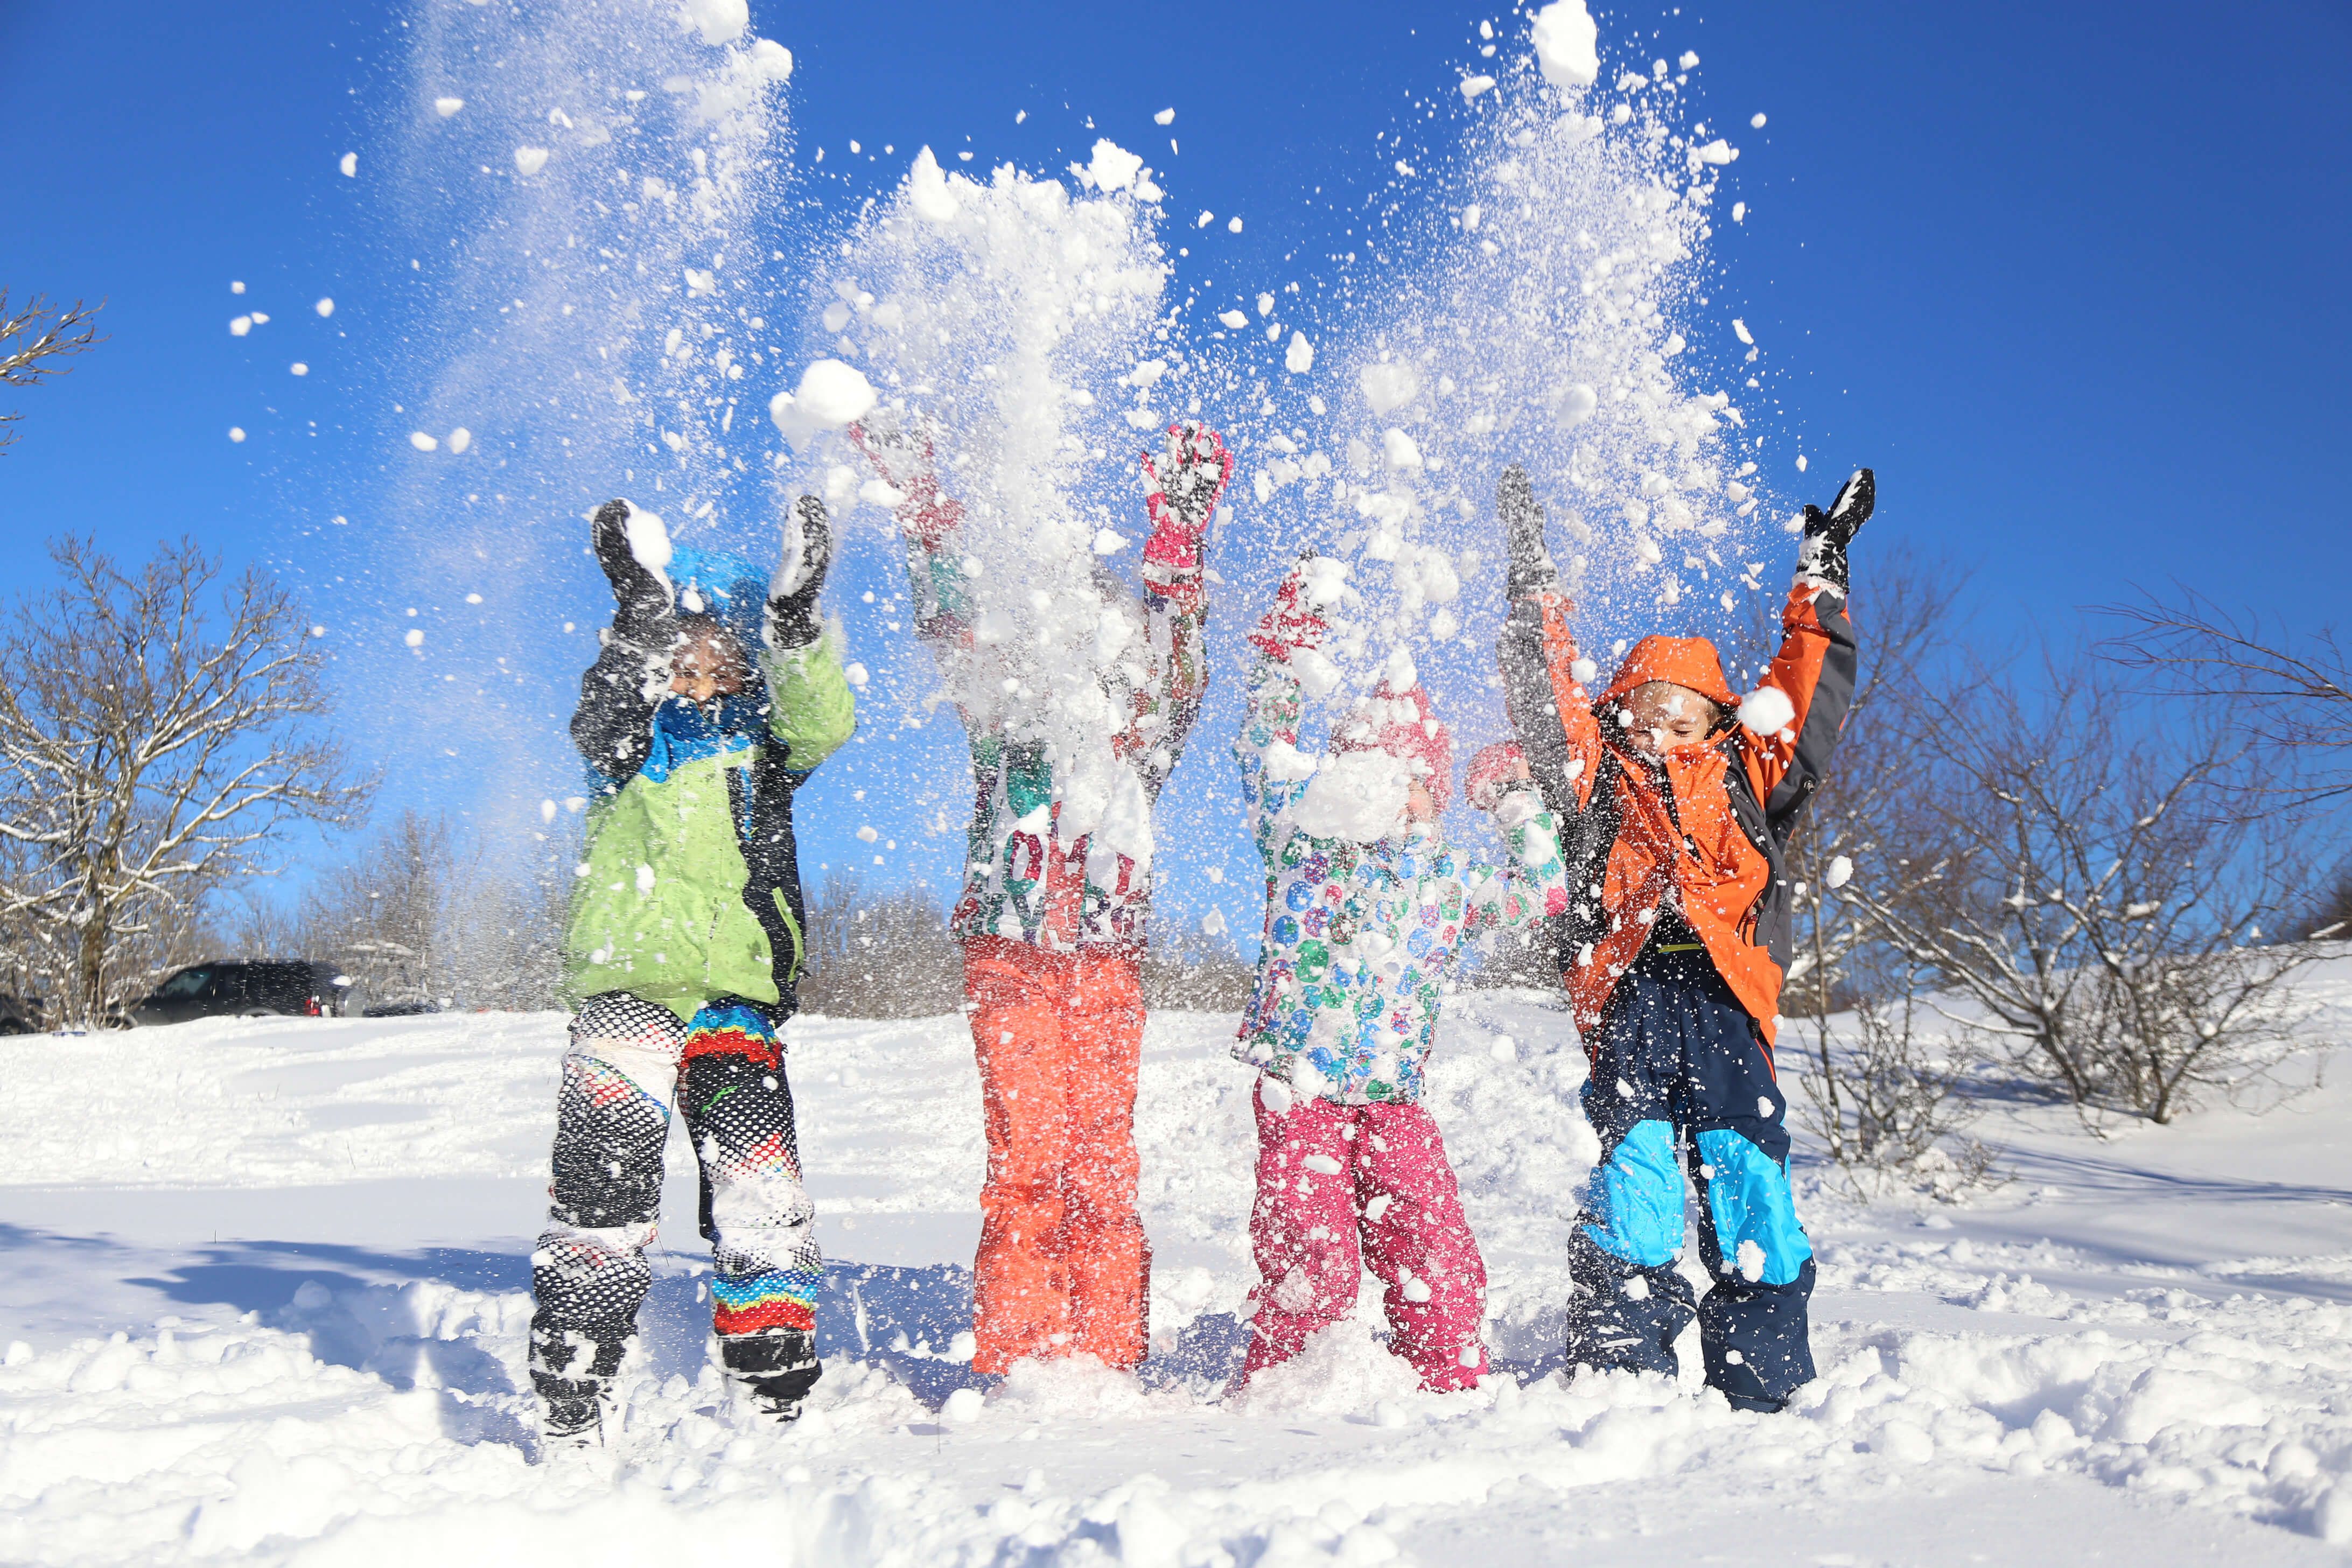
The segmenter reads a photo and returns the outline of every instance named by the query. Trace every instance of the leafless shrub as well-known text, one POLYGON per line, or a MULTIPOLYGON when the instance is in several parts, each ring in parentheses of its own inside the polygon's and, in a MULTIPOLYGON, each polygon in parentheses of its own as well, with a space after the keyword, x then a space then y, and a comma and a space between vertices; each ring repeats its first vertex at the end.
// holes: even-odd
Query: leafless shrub
POLYGON ((1180 927, 1172 921, 1160 921, 1153 925, 1141 976, 1147 1005, 1151 1008, 1238 1013, 1248 1002, 1255 973, 1229 942, 1180 927))
POLYGON ((1963 1043, 1948 1033, 1939 1040, 1922 1037, 1916 1028, 1919 995, 1913 974, 1890 1000, 1862 1002, 1854 1011, 1853 1034, 1834 1038, 1825 1019, 1816 1030, 1816 1051, 1798 1073, 1809 1106, 1803 1119, 1850 1193, 1866 1199, 1904 1185, 1948 1201, 1968 1190, 1997 1184, 1995 1151, 1962 1134, 1979 1114, 1963 1089, 1974 1064, 1963 1043))
POLYGON ((213 897, 268 868, 286 830, 299 821, 342 823, 359 812, 369 792, 318 724, 329 710, 321 655, 291 596, 257 568, 225 582, 220 563, 190 542, 164 545, 133 574, 82 540, 67 538, 48 549, 65 581, 52 591, 19 601, 0 633, 0 920, 21 934, 24 964, 54 991, 63 1024, 84 1026, 148 984, 170 960, 175 936, 198 927, 213 897))
MULTIPOLYGON (((79 300, 69 307, 57 308, 37 294, 23 310, 11 313, 6 290, 0 288, 0 385, 23 388, 37 385, 47 376, 67 374, 71 367, 59 362, 89 350, 102 341, 90 321, 104 305, 89 306, 79 300)), ((16 439, 13 426, 21 416, 13 411, 0 413, 0 452, 16 439)))
POLYGON ((1911 857, 1927 869, 1897 896, 1864 889, 1871 926, 1909 962, 1933 969, 1948 990, 1977 1006, 1969 1026, 2006 1046, 2015 1066, 2086 1110, 2112 1106, 2165 1123, 2204 1090, 2237 1091, 2263 1081, 2290 1054, 2294 1009, 2284 983, 2314 955, 2305 947, 2265 945, 2306 901, 2315 876, 2307 847, 2231 805, 2231 787, 2251 752, 2222 710, 2137 706, 2108 665, 2089 659, 2045 660, 2034 695, 2014 679, 1982 678, 1938 701, 1934 820, 1911 857))

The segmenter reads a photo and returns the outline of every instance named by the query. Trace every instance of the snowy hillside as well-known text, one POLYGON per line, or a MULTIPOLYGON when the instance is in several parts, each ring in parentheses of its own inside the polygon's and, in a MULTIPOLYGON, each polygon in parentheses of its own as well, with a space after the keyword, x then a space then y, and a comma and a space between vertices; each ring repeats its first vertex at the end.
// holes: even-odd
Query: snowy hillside
MULTIPOLYGON (((688 1161, 675 1145, 657 1278, 614 1449, 581 1467, 533 1468, 522 1334, 563 1025, 559 1016, 222 1023, 81 1038, 0 1040, 0 1562, 631 1563, 719 1544, 740 1562, 1229 1563, 2340 1562, 2352 1530, 2352 1094, 2334 1081, 2261 1118, 2224 1108, 2097 1142, 2060 1110, 1997 1110, 1976 1131, 2006 1148, 2014 1180, 1961 1208, 1857 1210, 1800 1181, 1822 1263, 1815 1338, 1823 1374, 1782 1417, 1737 1415, 1691 1384, 1561 1383, 1550 1373, 1568 1215, 1596 1145, 1573 1105, 1583 1066, 1559 1012, 1535 993, 1459 998, 1432 1094, 1495 1279, 1493 1342, 1516 1373, 1468 1396, 1423 1396, 1360 1325, 1226 1405, 1219 1393, 1239 1353, 1251 1148, 1245 1075, 1224 1057, 1229 1018, 1167 1014, 1151 1020, 1140 1097, 1144 1214, 1155 1245, 1155 1353, 1140 1385, 1102 1373, 1025 1371, 980 1402, 951 1347, 965 1322, 982 1159, 977 1086, 961 1020, 800 1023, 792 1057, 806 1160, 834 1268, 819 1320, 829 1366, 809 1416, 788 1433, 749 1425, 704 1359, 708 1323, 688 1161)), ((2352 1019, 2352 960, 2305 984, 2323 1002, 2306 1077, 2352 1019)))

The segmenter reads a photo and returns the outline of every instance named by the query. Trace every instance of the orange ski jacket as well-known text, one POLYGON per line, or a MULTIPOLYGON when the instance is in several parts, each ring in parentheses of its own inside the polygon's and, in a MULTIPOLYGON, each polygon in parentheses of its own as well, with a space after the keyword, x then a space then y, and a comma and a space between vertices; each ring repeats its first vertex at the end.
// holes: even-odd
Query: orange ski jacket
POLYGON ((1515 602, 1497 644, 1507 701, 1535 780, 1559 822, 1570 881, 1570 910, 1551 923, 1579 1029, 1590 1037, 1618 981, 1639 955, 1664 910, 1678 912, 1770 1045, 1792 928, 1785 851, 1805 807, 1819 786, 1853 697, 1857 648, 1843 595, 1810 578, 1792 584, 1783 615, 1784 642, 1760 683, 1787 700, 1787 713, 1769 696, 1748 701, 1748 719, 1786 721, 1766 734, 1731 720, 1701 742, 1651 759, 1634 749, 1607 713, 1621 697, 1645 682, 1662 679, 1696 689, 1728 710, 1738 707, 1713 645, 1703 639, 1649 637, 1635 645, 1596 702, 1577 677, 1572 603, 1555 590, 1536 591, 1515 602))

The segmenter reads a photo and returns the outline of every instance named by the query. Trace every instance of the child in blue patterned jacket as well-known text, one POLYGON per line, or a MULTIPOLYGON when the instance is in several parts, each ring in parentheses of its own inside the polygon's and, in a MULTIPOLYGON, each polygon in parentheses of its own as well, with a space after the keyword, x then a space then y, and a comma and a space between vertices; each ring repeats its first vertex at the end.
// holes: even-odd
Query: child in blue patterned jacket
POLYGON ((1466 946, 1566 908, 1565 873, 1554 828, 1514 745, 1487 747, 1471 769, 1470 795, 1503 829, 1512 858, 1506 867, 1483 863, 1445 842, 1437 820, 1452 787, 1451 741, 1405 655, 1394 655, 1374 695, 1337 725, 1330 756, 1312 760, 1297 749, 1305 691, 1328 692, 1338 674, 1320 650, 1343 571, 1339 563, 1314 557, 1300 562, 1251 641, 1262 654, 1248 681, 1248 711, 1235 745, 1255 840, 1268 869, 1267 913, 1256 982, 1234 1054, 1262 1071, 1255 1104, 1260 1142, 1251 1243, 1262 1276, 1243 1382, 1297 1353, 1310 1336, 1349 1312, 1364 1267, 1382 1280, 1393 1348, 1433 1391, 1472 1386, 1486 1368, 1480 1331, 1486 1277, 1436 1126, 1418 1103, 1444 994, 1466 946))

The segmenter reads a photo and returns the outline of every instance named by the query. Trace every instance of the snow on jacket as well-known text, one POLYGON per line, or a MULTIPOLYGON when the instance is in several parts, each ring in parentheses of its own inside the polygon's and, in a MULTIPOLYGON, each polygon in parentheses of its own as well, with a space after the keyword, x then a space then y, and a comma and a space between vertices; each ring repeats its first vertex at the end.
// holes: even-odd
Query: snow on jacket
POLYGON ((1418 1101, 1444 990, 1467 944, 1489 945, 1495 931, 1526 926, 1567 907, 1566 874, 1551 815, 1523 790, 1496 810, 1511 858, 1506 866, 1490 865, 1444 841, 1433 827, 1364 842, 1314 836, 1295 821, 1313 772, 1296 748, 1302 698, 1298 682, 1286 663, 1262 658, 1249 679, 1245 719, 1234 746, 1254 837, 1267 868, 1267 910, 1258 969, 1234 1055, 1319 1098, 1348 1104, 1418 1101))
POLYGON ((1514 604, 1497 644, 1507 702, 1536 783, 1562 824, 1573 899, 1555 931, 1578 1027, 1590 1037, 1618 981, 1645 946, 1662 912, 1676 912, 1705 947, 1717 970, 1771 1042, 1791 929, 1785 851, 1803 810, 1821 783, 1853 695, 1857 643, 1842 593, 1801 576, 1783 608, 1784 640, 1758 689, 1743 701, 1730 691, 1713 646, 1702 639, 1650 637, 1636 644, 1597 703, 1578 680, 1570 602, 1554 591, 1534 593, 1514 604), (1646 758, 1599 715, 1636 687, 1655 679, 1687 686, 1764 728, 1760 733, 1744 721, 1709 741, 1646 758))
POLYGON ((972 607, 952 533, 910 529, 906 544, 918 636, 931 648, 967 730, 976 784, 963 892, 950 919, 957 937, 998 936, 1063 952, 1082 947, 1142 947, 1151 890, 1149 865, 1115 847, 1118 839, 1149 843, 1150 814, 1198 716, 1206 685, 1204 569, 1196 553, 1189 564, 1147 556, 1142 574, 1140 645, 1110 672, 1126 721, 1107 741, 1116 768, 1105 829, 1064 842, 1059 829, 1066 784, 1043 742, 1015 739, 1008 732, 1001 665, 972 636, 972 607))
POLYGON ((667 569, 678 607, 717 616, 757 664, 763 680, 721 703, 715 720, 684 698, 648 693, 643 657, 611 643, 585 676, 572 732, 595 778, 582 866, 571 906, 564 948, 564 992, 574 1004, 597 993, 625 989, 688 1018, 704 1001, 727 994, 792 1012, 804 950, 804 912, 792 817, 793 795, 817 765, 847 742, 855 727, 854 703, 831 637, 789 651, 764 646, 765 575, 735 557, 679 547, 667 569))

